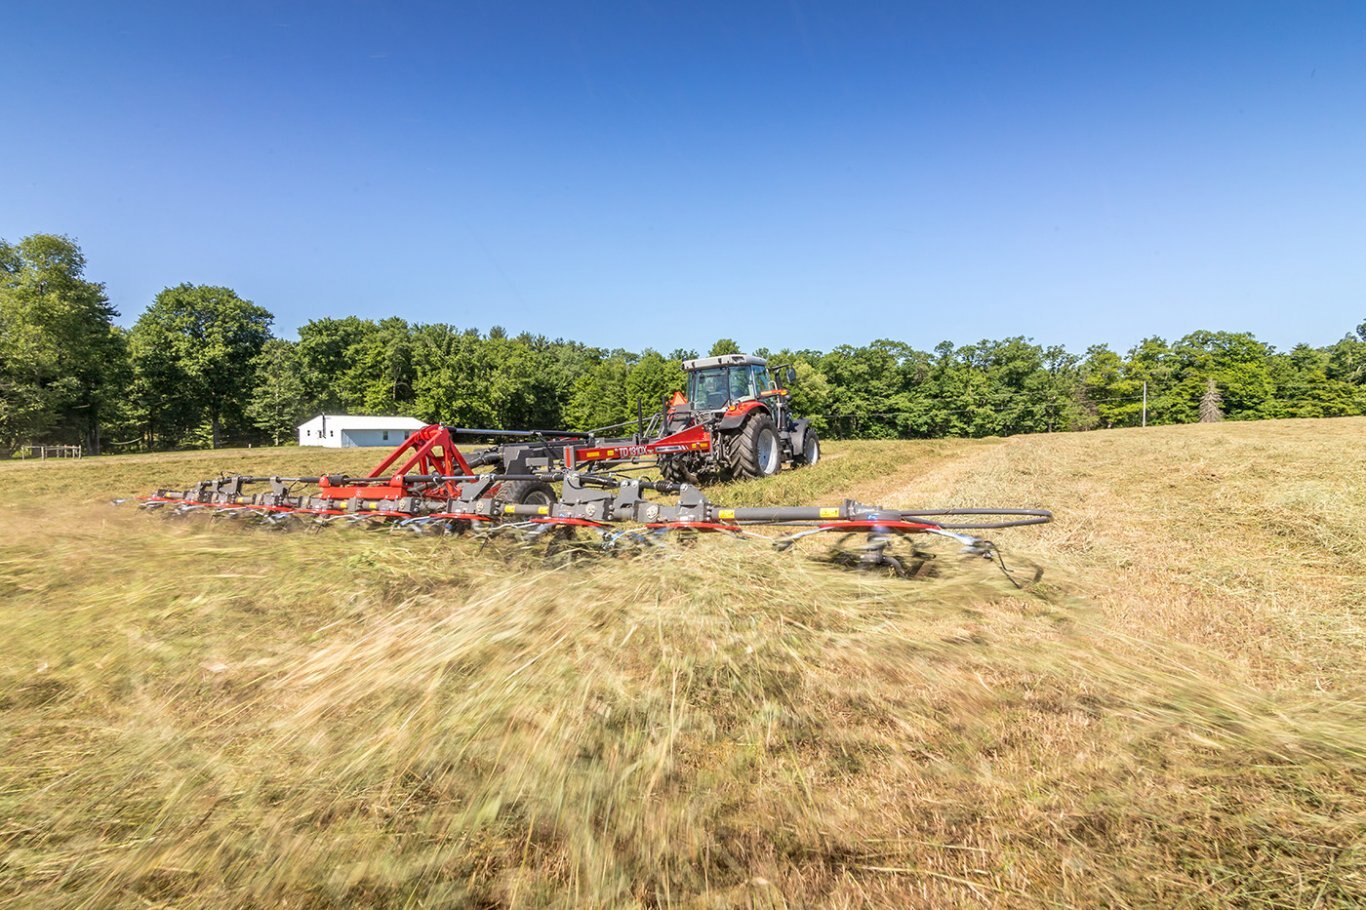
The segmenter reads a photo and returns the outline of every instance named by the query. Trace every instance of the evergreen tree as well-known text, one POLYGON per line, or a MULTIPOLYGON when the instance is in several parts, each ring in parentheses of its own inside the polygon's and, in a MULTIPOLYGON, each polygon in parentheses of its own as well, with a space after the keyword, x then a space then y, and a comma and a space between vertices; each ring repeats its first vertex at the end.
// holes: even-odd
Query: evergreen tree
POLYGON ((1199 409, 1199 422, 1204 423, 1212 423, 1222 421, 1224 417, 1222 406, 1223 400, 1215 380, 1211 378, 1207 380, 1205 392, 1201 399, 1199 409))

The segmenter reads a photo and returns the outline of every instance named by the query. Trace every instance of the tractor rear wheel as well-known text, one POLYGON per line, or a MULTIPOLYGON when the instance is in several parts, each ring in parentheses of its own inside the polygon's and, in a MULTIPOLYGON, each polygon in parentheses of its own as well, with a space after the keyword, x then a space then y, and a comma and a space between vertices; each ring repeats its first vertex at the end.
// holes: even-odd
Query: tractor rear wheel
POLYGON ((773 476, 781 470, 782 458, 779 440, 772 418, 765 412, 751 416, 731 441, 730 454, 731 469, 734 476, 753 478, 773 476))
POLYGON ((495 497, 506 504, 523 505, 552 505, 558 500, 553 488, 547 483, 540 481, 506 481, 501 484, 495 497))

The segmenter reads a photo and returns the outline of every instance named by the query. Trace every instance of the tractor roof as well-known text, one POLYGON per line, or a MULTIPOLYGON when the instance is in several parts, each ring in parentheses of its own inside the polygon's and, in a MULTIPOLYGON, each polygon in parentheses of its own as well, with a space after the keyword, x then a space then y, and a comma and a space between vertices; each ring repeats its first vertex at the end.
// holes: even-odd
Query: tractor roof
POLYGON ((684 360, 681 367, 688 372, 702 369, 721 366, 744 365, 766 365, 768 360, 753 355, 745 354, 729 354, 719 356, 684 360))

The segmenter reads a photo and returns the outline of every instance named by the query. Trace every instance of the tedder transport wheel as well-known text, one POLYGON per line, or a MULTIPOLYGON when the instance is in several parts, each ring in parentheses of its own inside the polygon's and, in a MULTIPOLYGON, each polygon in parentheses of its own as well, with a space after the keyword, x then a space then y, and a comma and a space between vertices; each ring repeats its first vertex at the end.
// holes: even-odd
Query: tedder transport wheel
POLYGON ((553 488, 547 483, 540 481, 506 481, 499 486, 496 498, 506 504, 551 505, 557 501, 557 496, 553 488))
POLYGON ((764 412, 751 417, 740 430, 731 447, 731 466, 733 475, 740 478, 757 478, 775 475, 781 470, 781 451, 777 434, 771 417, 764 412))
POLYGON ((820 443, 815 430, 808 429, 804 437, 802 450, 794 460, 796 464, 806 466, 815 465, 820 459, 820 443))

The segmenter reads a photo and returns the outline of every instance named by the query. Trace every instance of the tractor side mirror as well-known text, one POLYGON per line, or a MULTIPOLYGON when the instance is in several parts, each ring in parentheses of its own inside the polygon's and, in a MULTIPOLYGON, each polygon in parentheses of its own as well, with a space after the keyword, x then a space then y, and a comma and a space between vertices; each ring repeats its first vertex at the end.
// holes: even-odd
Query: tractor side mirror
POLYGON ((790 386, 796 383, 796 373, 794 367, 788 366, 785 371, 785 378, 786 384, 790 386))

